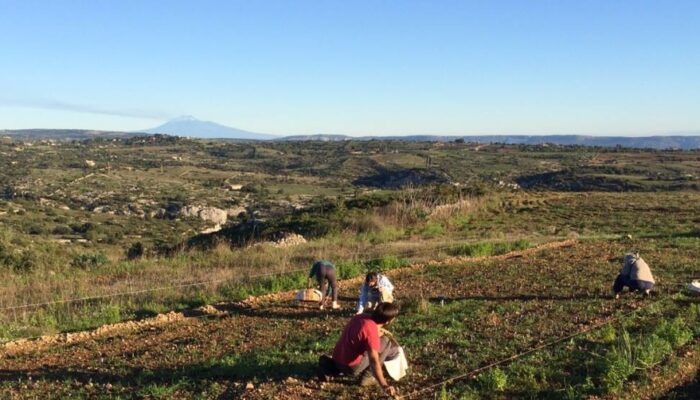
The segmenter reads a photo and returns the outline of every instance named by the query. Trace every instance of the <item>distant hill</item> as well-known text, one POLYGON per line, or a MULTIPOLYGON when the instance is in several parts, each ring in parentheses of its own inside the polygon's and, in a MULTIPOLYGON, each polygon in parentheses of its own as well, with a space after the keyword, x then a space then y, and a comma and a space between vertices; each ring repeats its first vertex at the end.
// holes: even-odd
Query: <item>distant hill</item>
POLYGON ((234 139, 264 140, 277 138, 273 135, 246 131, 230 127, 213 122, 199 120, 191 116, 184 116, 169 121, 157 127, 143 130, 140 132, 151 133, 159 133, 180 136, 186 136, 196 138, 211 138, 234 139))
POLYGON ((573 145, 612 147, 619 146, 630 148, 677 149, 695 149, 700 148, 700 132, 694 136, 683 136, 679 135, 667 136, 634 137, 612 136, 559 135, 546 135, 542 136, 532 135, 488 135, 454 136, 417 135, 401 136, 371 136, 353 137, 342 135, 336 135, 326 134, 289 136, 277 139, 288 141, 329 141, 362 140, 411 141, 426 141, 447 142, 462 139, 466 142, 481 143, 525 144, 532 145, 540 144, 573 145))
POLYGON ((562 135, 479 135, 457 136, 418 135, 396 136, 365 136, 357 137, 335 134, 298 135, 281 137, 245 131, 206 121, 201 121, 191 117, 182 117, 167 122, 159 127, 136 132, 127 132, 71 129, 42 129, 0 130, 0 137, 7 136, 22 140, 81 140, 99 138, 125 138, 155 133, 198 138, 246 140, 307 141, 339 141, 354 140, 363 141, 374 140, 397 141, 420 141, 449 142, 457 140, 474 143, 494 143, 535 145, 540 144, 612 147, 667 149, 700 149, 700 132, 687 132, 691 135, 680 135, 637 137, 610 136, 562 135))
POLYGON ((611 147, 620 146, 630 148, 678 149, 693 149, 700 148, 700 136, 660 136, 638 137, 604 136, 562 135, 548 135, 544 136, 522 135, 515 135, 507 136, 466 136, 462 137, 466 142, 487 143, 528 144, 538 144, 577 145, 611 147))
POLYGON ((357 140, 367 140, 367 137, 353 137, 345 135, 325 134, 314 134, 310 135, 301 135, 287 136, 275 139, 279 141, 334 141, 357 140))
POLYGON ((22 129, 20 130, 0 130, 0 137, 8 136, 14 139, 25 140, 82 140, 98 138, 125 138, 143 135, 142 133, 123 132, 113 131, 86 130, 72 129, 22 129))

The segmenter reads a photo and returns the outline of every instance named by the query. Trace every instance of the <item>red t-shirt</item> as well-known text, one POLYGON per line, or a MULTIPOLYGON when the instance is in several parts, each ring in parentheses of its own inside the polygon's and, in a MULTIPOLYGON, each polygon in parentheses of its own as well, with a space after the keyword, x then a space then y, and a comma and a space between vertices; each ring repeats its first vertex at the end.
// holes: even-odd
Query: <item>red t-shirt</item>
POLYGON ((371 350, 380 351, 380 346, 379 329, 377 325, 368 314, 361 314, 353 317, 346 326, 342 334, 333 351, 333 359, 340 364, 350 367, 357 365, 361 360, 365 352, 371 350))

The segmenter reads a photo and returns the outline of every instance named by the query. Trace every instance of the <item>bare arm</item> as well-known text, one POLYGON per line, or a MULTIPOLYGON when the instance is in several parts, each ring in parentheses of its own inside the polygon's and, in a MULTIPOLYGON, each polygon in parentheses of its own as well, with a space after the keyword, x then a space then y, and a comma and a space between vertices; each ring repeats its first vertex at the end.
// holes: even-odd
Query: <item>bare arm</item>
POLYGON ((389 385, 384 377, 382 368, 378 352, 373 350, 369 350, 370 363, 370 367, 373 374, 375 378, 388 395, 395 396, 396 392, 394 387, 389 385))

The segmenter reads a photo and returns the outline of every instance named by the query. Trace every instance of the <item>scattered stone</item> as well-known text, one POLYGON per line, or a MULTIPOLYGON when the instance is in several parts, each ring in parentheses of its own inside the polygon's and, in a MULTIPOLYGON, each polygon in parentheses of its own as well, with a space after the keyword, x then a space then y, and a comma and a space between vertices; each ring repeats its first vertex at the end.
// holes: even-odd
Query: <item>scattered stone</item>
POLYGON ((236 207, 230 208, 226 210, 227 216, 230 218, 236 218, 243 213, 244 215, 246 212, 246 208, 242 206, 240 207, 236 207))
POLYGON ((222 226, 218 224, 216 224, 215 226, 208 228, 205 229, 199 232, 202 234, 207 234, 217 232, 221 230, 222 228, 222 226))
POLYGON ((253 383, 250 382, 246 384, 246 390, 254 390, 254 387, 253 383))

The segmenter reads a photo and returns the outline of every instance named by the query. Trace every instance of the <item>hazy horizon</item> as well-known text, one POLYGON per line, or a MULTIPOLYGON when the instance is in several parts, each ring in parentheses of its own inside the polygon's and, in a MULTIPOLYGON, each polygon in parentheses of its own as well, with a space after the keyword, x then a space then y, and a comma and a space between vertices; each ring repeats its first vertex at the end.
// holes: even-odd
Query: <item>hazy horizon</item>
POLYGON ((78 129, 128 131, 146 130, 183 114, 243 130, 280 136, 322 134, 362 136, 447 135, 543 135, 646 136, 700 133, 700 27, 700 3, 689 1, 662 3, 641 1, 537 2, 499 1, 478 3, 405 1, 400 3, 369 1, 352 2, 210 1, 196 4, 179 0, 165 3, 132 1, 85 3, 0 0, 0 44, 5 56, 0 71, 0 129, 78 129))

